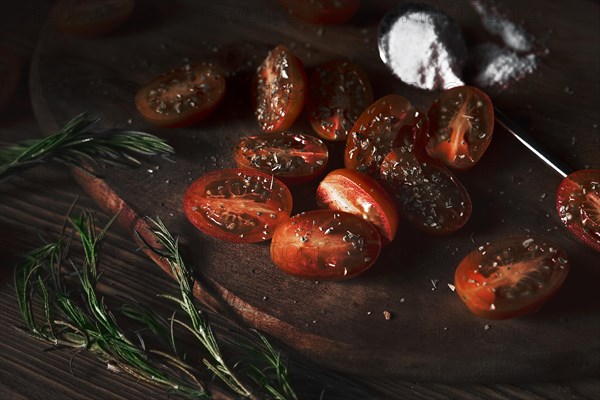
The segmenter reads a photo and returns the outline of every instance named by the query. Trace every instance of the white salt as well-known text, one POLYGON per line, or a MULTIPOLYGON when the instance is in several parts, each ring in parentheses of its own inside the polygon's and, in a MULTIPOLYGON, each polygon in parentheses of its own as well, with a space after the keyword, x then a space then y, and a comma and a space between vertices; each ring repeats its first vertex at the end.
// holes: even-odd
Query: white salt
POLYGON ((431 15, 422 11, 415 11, 406 13, 395 21, 382 40, 386 45, 382 50, 380 46, 380 54, 384 62, 391 68, 392 72, 404 82, 422 89, 435 90, 463 85, 461 78, 462 63, 441 37, 441 32, 446 27, 438 25, 445 23, 436 15, 431 15))
POLYGON ((502 48, 494 44, 486 43, 475 48, 473 52, 475 56, 477 67, 477 71, 474 80, 475 84, 482 87, 486 87, 497 86, 503 88, 507 87, 511 83, 519 80, 531 73, 537 68, 538 62, 536 55, 532 54, 521 55, 510 49, 506 48, 502 48))

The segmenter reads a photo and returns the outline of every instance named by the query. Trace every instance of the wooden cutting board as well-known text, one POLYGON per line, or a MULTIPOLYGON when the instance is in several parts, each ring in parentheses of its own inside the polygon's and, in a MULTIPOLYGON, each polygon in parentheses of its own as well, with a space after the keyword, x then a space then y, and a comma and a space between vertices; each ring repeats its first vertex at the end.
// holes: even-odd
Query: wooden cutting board
MULTIPOLYGON (((554 193, 561 179, 498 126, 487 154, 476 168, 458 175, 472 197, 474 210, 471 220, 458 234, 433 238, 403 223, 396 238, 369 272, 355 279, 337 283, 306 281, 283 275, 269 260, 269 243, 233 244, 217 241, 198 232, 185 218, 181 201, 187 185, 207 171, 232 166, 232 149, 238 137, 260 132, 250 107, 250 80, 257 65, 274 45, 285 44, 303 60, 309 72, 320 62, 346 57, 361 64, 372 78, 376 97, 397 92, 426 110, 436 95, 404 86, 382 66, 376 48, 376 25, 393 1, 369 2, 349 24, 337 27, 309 25, 291 18, 277 3, 192 1, 139 1, 131 19, 113 35, 91 39, 66 36, 46 25, 31 70, 31 91, 35 112, 46 135, 82 111, 91 111, 102 118, 102 127, 125 127, 151 132, 166 138, 176 151, 175 163, 158 158, 136 170, 99 168, 100 180, 79 175, 80 182, 106 210, 122 210, 121 220, 131 232, 142 216, 161 216, 171 231, 180 235, 200 280, 247 323, 278 338, 318 363, 345 372, 420 380, 455 381, 508 381, 563 378, 598 373, 600 365, 600 303, 595 295, 600 277, 599 255, 578 242, 562 227, 554 208, 554 193), (568 253, 573 267, 563 289, 536 314, 513 320, 490 322, 473 317, 446 284, 452 283, 455 266, 470 250, 510 233, 536 232, 558 242, 568 253), (144 122, 135 110, 134 94, 141 85, 159 73, 185 62, 215 61, 227 71, 227 98, 215 114, 196 126, 183 129, 159 129, 144 122), (383 311, 390 311, 392 319, 385 320, 383 311)), ((506 90, 489 90, 493 102, 575 169, 600 167, 600 106, 599 6, 593 2, 557 3, 527 1, 505 5, 506 13, 522 23, 549 50, 535 73, 506 90)), ((469 45, 488 38, 467 1, 433 2, 458 21, 464 29, 469 45)), ((313 208, 316 183, 294 188, 294 213, 313 208)), ((341 167, 342 147, 330 144, 331 168, 341 167)), ((312 132, 303 115, 291 131, 312 132)), ((139 280, 160 270, 140 271, 139 280)))

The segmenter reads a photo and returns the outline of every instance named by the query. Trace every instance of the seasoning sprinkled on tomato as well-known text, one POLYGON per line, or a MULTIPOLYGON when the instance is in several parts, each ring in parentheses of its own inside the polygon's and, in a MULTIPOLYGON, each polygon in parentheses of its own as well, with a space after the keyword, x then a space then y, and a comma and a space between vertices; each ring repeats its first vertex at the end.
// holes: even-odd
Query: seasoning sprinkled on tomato
POLYGON ((600 170, 593 170, 589 169, 577 171, 565 177, 561 183, 557 192, 556 205, 559 216, 564 225, 572 232, 583 242, 600 253, 600 170))
POLYGON ((260 127, 266 132, 279 132, 290 128, 301 113, 304 103, 307 80, 302 62, 283 45, 279 45, 269 53, 258 69, 253 85, 253 98, 255 114, 260 127))
POLYGON ((136 95, 135 101, 138 110, 145 119, 157 125, 167 127, 182 127, 191 125, 205 118, 216 109, 223 99, 225 94, 225 80, 222 74, 211 64, 202 63, 197 65, 191 65, 187 64, 182 67, 171 71, 156 78, 141 88, 136 95))
POLYGON ((544 238, 527 235, 518 235, 505 238, 478 248, 465 257, 456 269, 455 276, 456 292, 460 298, 475 315, 490 319, 503 319, 521 316, 535 311, 553 295, 563 283, 568 273, 569 265, 565 252, 544 238))
POLYGON ((184 209, 190 222, 203 232, 218 239, 234 242, 251 243, 270 239, 276 227, 289 218, 292 207, 292 199, 290 191, 283 183, 272 176, 255 170, 238 169, 215 170, 197 179, 187 190, 184 197, 184 209))

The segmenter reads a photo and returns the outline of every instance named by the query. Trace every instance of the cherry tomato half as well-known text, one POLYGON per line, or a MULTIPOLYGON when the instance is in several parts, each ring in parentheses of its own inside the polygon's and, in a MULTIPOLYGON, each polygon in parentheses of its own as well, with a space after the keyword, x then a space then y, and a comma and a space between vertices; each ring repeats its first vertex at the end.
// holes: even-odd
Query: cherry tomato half
POLYGON ((275 228, 289 217, 292 207, 292 198, 289 189, 281 182, 270 175, 255 170, 237 169, 226 169, 213 171, 197 179, 187 190, 184 196, 184 209, 190 222, 203 232, 216 238, 228 241, 248 243, 268 240, 273 234, 275 228))
POLYGON ((348 133, 365 108, 373 102, 373 94, 369 79, 365 72, 356 64, 345 61, 333 61, 320 66, 312 74, 309 87, 309 95, 307 107, 307 111, 310 122, 316 133, 324 139, 335 141, 347 139, 348 133))
POLYGON ((182 127, 191 125, 203 119, 216 109, 224 97, 225 93, 225 80, 222 74, 217 71, 213 65, 204 63, 193 66, 186 65, 178 69, 173 70, 156 78, 140 89, 136 95, 135 101, 138 110, 145 119, 154 124, 165 127, 182 127))
POLYGON ((429 159, 423 154, 403 151, 402 149, 396 148, 386 156, 381 166, 381 176, 388 184, 397 200, 398 207, 401 215, 417 227, 426 232, 437 234, 448 234, 460 229, 469 219, 472 208, 471 200, 465 188, 451 172, 441 163, 429 159))
POLYGON ((313 0, 309 1, 303 0, 279 0, 282 5, 286 8, 291 15, 307 22, 318 24, 340 24, 347 21, 358 11, 360 4, 360 0, 313 0))
POLYGON ((361 217, 375 226, 379 231, 383 244, 387 244, 393 240, 398 226, 398 213, 393 199, 377 181, 369 176, 351 169, 339 169, 331 172, 321 182, 317 190, 317 202, 320 207, 347 212, 361 217))
POLYGON ((98 36, 106 34, 110 32, 127 20, 134 10, 135 4, 135 0, 60 0, 54 7, 51 13, 51 17, 58 29, 63 32, 74 35, 87 36, 98 36))
POLYGON ((471 167, 479 161, 488 147, 492 138, 494 123, 494 115, 492 103, 487 95, 477 88, 466 86, 460 86, 442 92, 431 107, 428 113, 430 126, 426 151, 432 158, 439 159, 449 167, 457 169, 466 169, 471 167))
POLYGON ((523 235, 509 237, 480 247, 465 257, 456 269, 455 276, 456 291, 460 298, 475 315, 490 319, 503 319, 521 316, 535 311, 559 289, 567 276, 569 267, 566 254, 560 249, 542 238, 523 235))
POLYGON ((379 172, 381 163, 386 155, 395 147, 406 139, 414 143, 413 147, 421 147, 427 125, 421 113, 413 108, 410 102, 402 96, 394 95, 388 95, 378 100, 367 108, 357 120, 348 136, 344 160, 346 168, 354 169, 375 177, 379 172), (410 138, 405 138, 404 135, 415 135, 410 138))
POLYGON ((381 250, 381 243, 379 235, 375 227, 360 217, 352 214, 330 210, 318 210, 299 214, 289 219, 280 225, 275 232, 271 244, 271 257, 276 266, 285 272, 302 278, 324 280, 339 280, 353 277, 363 272, 373 265, 381 250))
POLYGON ((8 103, 16 91, 18 87, 21 75, 21 59, 17 53, 8 48, 0 47, 0 111, 8 103))
POLYGON ((560 219, 579 239, 592 248, 600 252, 600 170, 581 170, 573 173, 564 178, 560 185, 557 194, 556 205, 560 219))
POLYGON ((241 138, 234 150, 235 161, 240 168, 252 168, 273 175, 288 184, 296 184, 310 181, 320 174, 325 170, 328 160, 328 148, 320 139, 308 135, 283 132, 272 132, 254 136, 241 138))
POLYGON ((269 53, 258 69, 253 86, 253 97, 255 114, 260 127, 266 132, 279 132, 287 129, 292 126, 302 110, 304 103, 307 80, 302 62, 283 45, 279 45, 269 53))

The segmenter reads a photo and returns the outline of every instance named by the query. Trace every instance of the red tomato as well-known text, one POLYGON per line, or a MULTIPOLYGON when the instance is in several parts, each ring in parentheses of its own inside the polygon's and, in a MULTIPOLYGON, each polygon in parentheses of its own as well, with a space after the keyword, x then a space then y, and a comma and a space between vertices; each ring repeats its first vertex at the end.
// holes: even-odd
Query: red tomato
POLYGON ((0 111, 8 103, 16 91, 17 90, 21 75, 21 59, 15 52, 8 48, 0 47, 0 111))
POLYGON ((575 172, 564 178, 559 187, 557 194, 556 204, 559 216, 564 224, 582 241, 589 246, 597 251, 600 251, 600 170, 581 170, 575 172))
POLYGON ((324 139, 336 141, 347 139, 348 133, 365 108, 373 102, 373 94, 369 79, 365 72, 356 64, 345 61, 333 61, 318 67, 313 73, 310 81, 307 111, 310 122, 316 133, 324 139))
POLYGON ((281 224, 274 233, 270 249, 273 262, 284 272, 303 278, 322 280, 339 280, 353 277, 363 272, 373 265, 380 252, 381 246, 380 237, 375 227, 358 216, 352 214, 330 210, 319 210, 298 214, 281 224))
POLYGON ((216 109, 224 97, 225 93, 225 80, 222 74, 217 71, 213 65, 204 63, 193 66, 186 65, 178 69, 173 70, 156 78, 141 88, 136 95, 135 101, 138 110, 145 119, 157 125, 167 127, 182 127, 191 125, 203 119, 216 109))
POLYGON ((106 34, 113 30, 127 20, 134 10, 135 4, 135 0, 60 0, 54 7, 51 13, 51 17, 58 29, 69 34, 84 36, 97 36, 106 34))
POLYGON ((377 181, 369 176, 350 169, 338 169, 328 174, 320 184, 317 190, 317 202, 320 207, 347 212, 361 217, 375 226, 379 231, 383 244, 387 244, 393 240, 398 226, 398 213, 393 199, 377 181))
POLYGON ((392 149, 405 141, 412 142, 412 147, 421 147, 427 126, 426 119, 421 113, 413 108, 410 102, 400 95, 388 95, 378 100, 367 108, 361 115, 354 125, 348 137, 345 152, 345 164, 346 168, 354 169, 375 177, 379 173, 380 165, 384 158, 392 149))
POLYGON ((430 127, 426 150, 431 157, 440 160, 448 166, 457 169, 466 169, 471 167, 479 161, 489 145, 492 137, 494 122, 494 115, 492 103, 487 95, 477 88, 466 86, 451 88, 441 93, 428 112, 430 127))
POLYGON ((326 167, 328 160, 328 150, 326 145, 319 139, 308 135, 283 132, 272 132, 254 136, 241 138, 234 150, 235 161, 240 168, 253 168, 275 176, 288 184, 296 184, 309 181, 322 173, 326 167))
POLYGON ((304 103, 306 83, 307 79, 302 62, 283 45, 279 45, 271 51, 258 69, 253 88, 253 95, 255 114, 260 127, 266 132, 279 132, 287 129, 292 126, 294 122, 301 113, 304 103))
POLYGON ((465 257, 456 269, 455 276, 456 291, 460 298, 475 315, 490 319, 503 319, 521 316, 535 311, 559 289, 567 276, 569 267, 566 254, 560 249, 542 238, 523 235, 509 237, 480 247, 465 257))
POLYGON ((308 22, 318 24, 340 24, 347 21, 358 11, 360 4, 360 0, 312 0, 308 1, 304 0, 279 0, 282 5, 293 16, 308 22))
POLYGON ((292 198, 288 188, 281 182, 270 175, 254 170, 231 169, 213 171, 197 179, 187 190, 184 197, 184 209, 188 218, 198 229, 207 234, 226 241, 247 243, 263 241, 271 238, 276 227, 284 221, 288 219, 292 208, 292 198))
POLYGON ((465 188, 451 172, 442 164, 429 159, 423 154, 403 151, 397 147, 385 157, 381 167, 381 177, 387 181, 397 200, 399 211, 403 217, 425 232, 437 234, 446 234, 454 232, 463 226, 469 219, 472 207, 470 198, 465 188))

